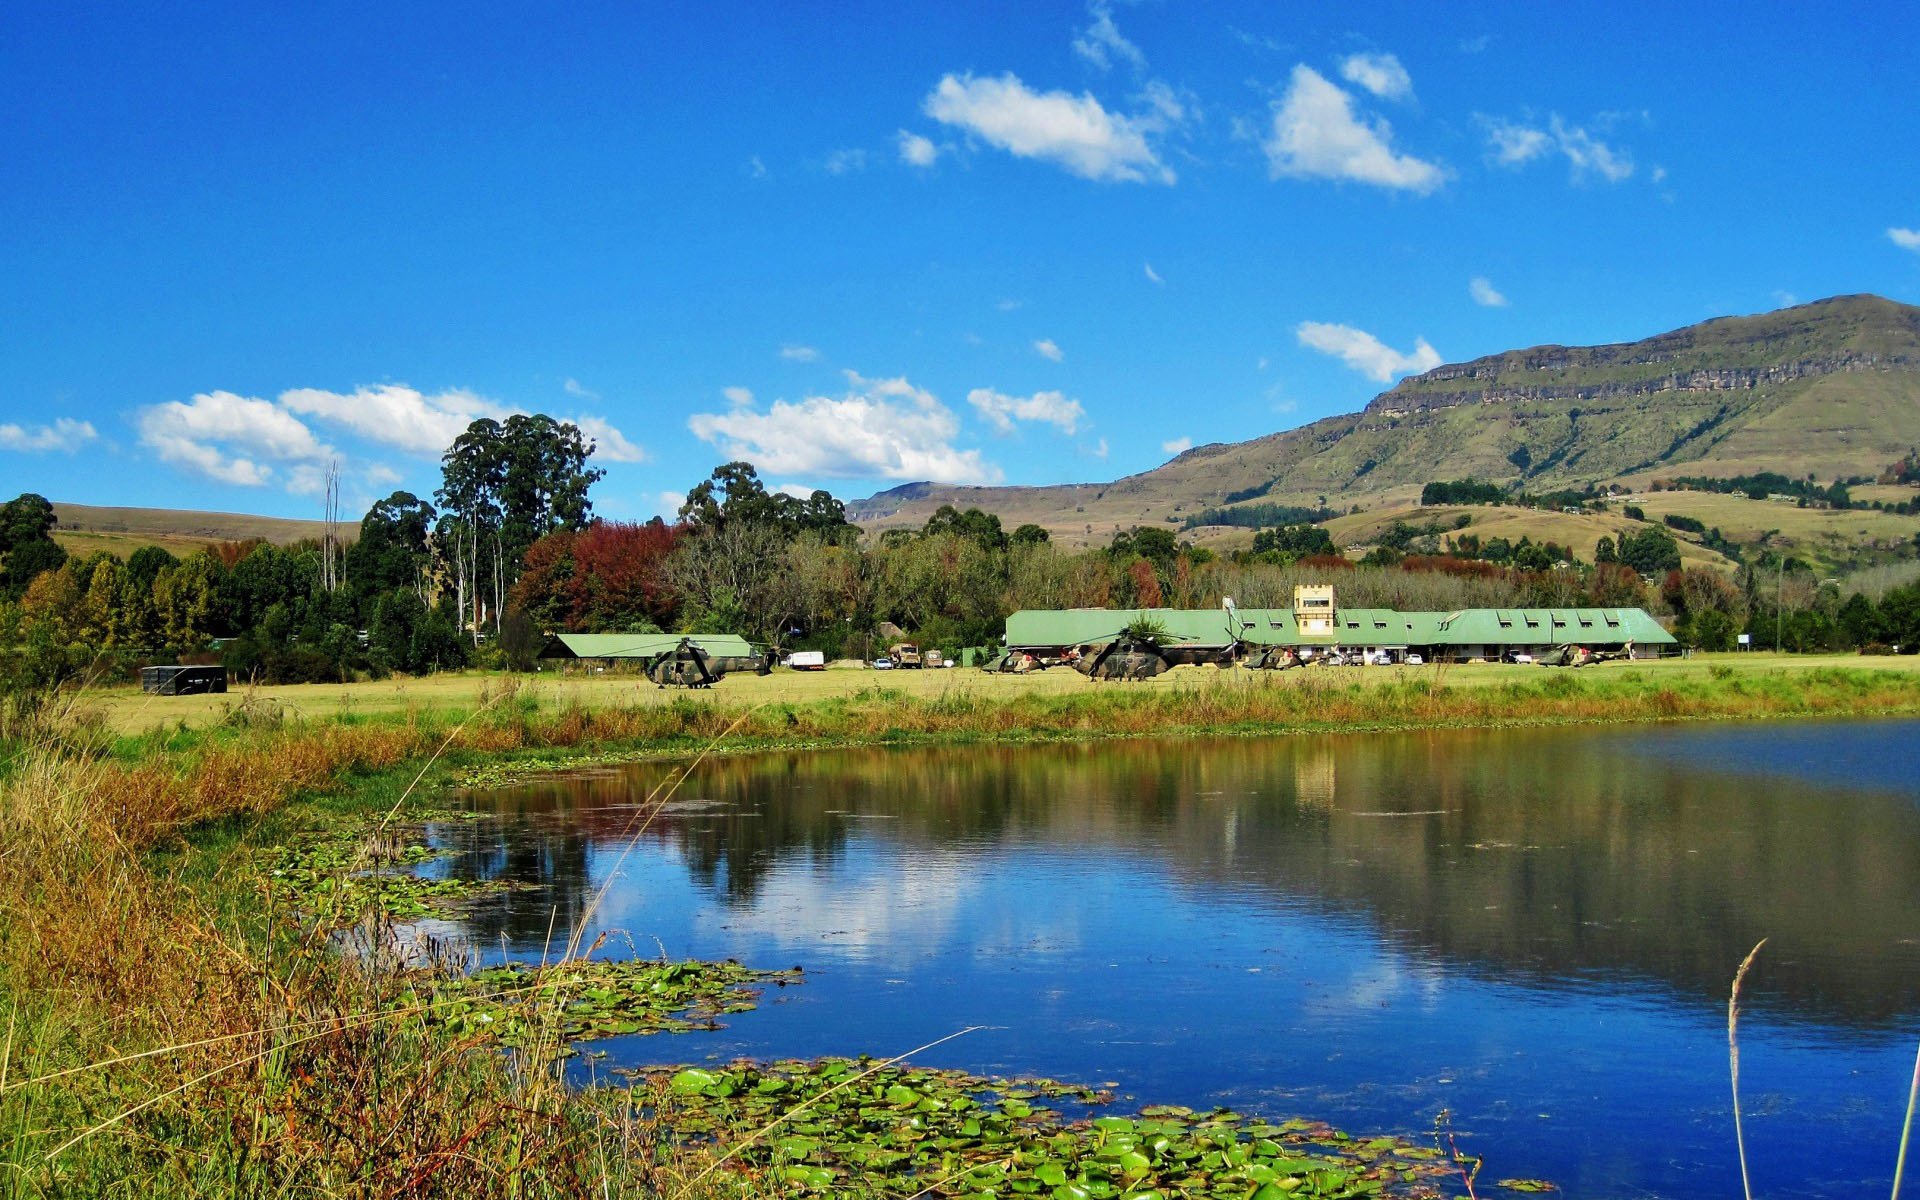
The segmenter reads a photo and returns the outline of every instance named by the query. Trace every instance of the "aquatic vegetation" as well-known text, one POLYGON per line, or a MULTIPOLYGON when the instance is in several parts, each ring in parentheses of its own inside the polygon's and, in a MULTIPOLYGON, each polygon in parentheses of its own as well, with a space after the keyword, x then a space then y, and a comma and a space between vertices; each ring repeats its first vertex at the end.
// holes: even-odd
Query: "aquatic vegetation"
POLYGON ((391 1001, 394 1009, 423 1008, 427 1023, 459 1036, 484 1035, 509 1047, 525 1048, 545 1034, 565 1046, 601 1038, 718 1029, 721 1016, 753 1010, 762 986, 784 987, 801 982, 802 970, 753 970, 734 961, 707 962, 652 960, 611 961, 579 959, 547 966, 503 965, 457 975, 423 972, 391 1001))
POLYGON ((815 1062, 746 1063, 644 1073, 649 1099, 663 1126, 681 1138, 730 1150, 734 1166, 797 1194, 865 1194, 965 1196, 1045 1195, 1063 1200, 1147 1200, 1152 1197, 1231 1197, 1235 1200, 1386 1195, 1439 1195, 1438 1182, 1452 1170, 1438 1150, 1392 1137, 1356 1138, 1321 1121, 1265 1121, 1225 1110, 1202 1112, 1175 1106, 1152 1106, 1135 1115, 1082 1115, 1111 1101, 1108 1093, 1050 1080, 993 1080, 956 1071, 878 1063, 870 1059, 829 1058, 815 1062))
POLYGON ((369 823, 354 823, 311 834, 260 853, 259 883, 271 903, 287 904, 296 912, 319 924, 350 924, 371 915, 410 921, 451 910, 483 894, 505 890, 511 885, 500 882, 426 877, 410 869, 440 856, 424 841, 425 825, 413 824, 379 830, 369 823))

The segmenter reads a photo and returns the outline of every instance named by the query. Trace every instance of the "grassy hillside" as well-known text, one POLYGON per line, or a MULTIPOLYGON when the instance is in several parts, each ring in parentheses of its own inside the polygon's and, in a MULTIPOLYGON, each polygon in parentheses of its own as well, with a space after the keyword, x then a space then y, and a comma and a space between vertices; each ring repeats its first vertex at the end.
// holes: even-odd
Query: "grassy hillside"
MULTIPOLYGON (((1516 543, 1524 536, 1536 543, 1550 541, 1572 548, 1583 560, 1592 561, 1597 544, 1603 536, 1619 542, 1620 536, 1645 526, 1618 513, 1573 513, 1508 506, 1420 506, 1416 504, 1367 510, 1324 523, 1338 546, 1373 543, 1397 521, 1419 527, 1434 521, 1449 527, 1463 514, 1471 519, 1469 526, 1452 534, 1472 533, 1484 542, 1500 537, 1516 543)), ((1677 533, 1683 565, 1731 569, 1732 562, 1677 533)), ((1659 519, 1649 507, 1649 516, 1659 519)))
MULTIPOLYGON (((71 554, 82 556, 103 550, 123 558, 145 545, 160 546, 179 557, 222 542, 261 539, 282 545, 305 539, 318 539, 325 531, 324 522, 224 513, 138 508, 101 507, 56 502, 54 539, 71 554)), ((342 527, 342 535, 350 539, 357 534, 357 523, 349 522, 342 527)))
MULTIPOLYGON (((1876 297, 1851 295, 1755 316, 1718 319, 1632 343, 1582 348, 1543 346, 1435 368, 1376 397, 1363 411, 1243 442, 1196 447, 1154 470, 1109 483, 1045 488, 974 488, 913 484, 850 506, 852 517, 873 528, 920 524, 942 503, 997 512, 1007 526, 1035 522, 1068 544, 1105 543, 1116 530, 1155 524, 1179 526, 1202 509, 1243 501, 1382 510, 1411 502, 1428 481, 1476 476, 1539 491, 1617 481, 1635 485, 1678 475, 1728 476, 1765 470, 1829 480, 1876 473, 1920 443, 1920 309, 1876 297)), ((1920 532, 1920 519, 1892 518, 1870 536, 1882 538, 1920 532)))

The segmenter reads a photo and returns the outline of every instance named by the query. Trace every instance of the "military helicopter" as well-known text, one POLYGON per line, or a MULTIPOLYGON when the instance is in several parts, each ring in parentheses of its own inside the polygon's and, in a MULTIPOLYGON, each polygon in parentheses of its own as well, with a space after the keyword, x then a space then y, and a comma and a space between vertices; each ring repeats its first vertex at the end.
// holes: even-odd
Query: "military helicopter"
POLYGON ((1289 646, 1252 646, 1240 664, 1250 669, 1263 670, 1283 670, 1303 665, 1302 660, 1296 648, 1289 646))
POLYGON ((1081 655, 1071 663, 1075 670, 1094 680, 1140 680, 1154 677, 1177 665, 1212 663, 1216 665, 1230 665, 1239 647, 1237 641, 1224 647, 1178 646, 1166 642, 1192 640, 1182 635, 1172 635, 1150 620, 1138 620, 1107 638, 1097 650, 1081 655))
POLYGON ((771 673, 770 657, 760 653, 744 656, 734 655, 726 656, 714 655, 699 646, 690 638, 682 638, 674 648, 655 657, 646 665, 646 675, 659 687, 709 688, 731 671, 751 670, 762 675, 771 673))

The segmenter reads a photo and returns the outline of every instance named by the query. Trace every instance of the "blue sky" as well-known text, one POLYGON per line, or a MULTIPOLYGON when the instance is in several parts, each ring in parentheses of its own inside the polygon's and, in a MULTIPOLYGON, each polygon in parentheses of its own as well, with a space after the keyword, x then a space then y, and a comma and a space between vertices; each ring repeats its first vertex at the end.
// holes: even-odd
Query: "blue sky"
POLYGON ((471 417, 525 409, 578 419, 600 440, 602 514, 645 518, 732 456, 756 460, 769 482, 857 497, 913 479, 1031 484, 1106 479, 1156 466, 1186 444, 1246 439, 1358 407, 1404 372, 1523 345, 1627 340, 1702 319, 1856 291, 1920 303, 1920 109, 1912 76, 1919 16, 1907 5, 1855 6, 1843 18, 1800 6, 1308 6, 1167 1, 1127 4, 570 5, 557 15, 504 6, 15 6, 0 37, 0 493, 35 490, 57 500, 317 516, 319 475, 337 460, 353 507, 400 486, 431 493, 440 446, 471 417))

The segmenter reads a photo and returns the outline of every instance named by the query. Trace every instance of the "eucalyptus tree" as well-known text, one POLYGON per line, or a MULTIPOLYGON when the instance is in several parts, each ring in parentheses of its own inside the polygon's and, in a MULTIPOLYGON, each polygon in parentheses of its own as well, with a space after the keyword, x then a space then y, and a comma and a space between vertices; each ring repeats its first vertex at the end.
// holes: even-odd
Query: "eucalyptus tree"
POLYGON ((484 418, 470 424, 443 456, 443 482, 434 497, 441 510, 435 543, 454 576, 463 622, 472 619, 476 640, 481 622, 483 590, 491 590, 493 618, 497 632, 507 592, 516 578, 525 552, 539 538, 555 531, 583 529, 592 521, 588 490, 605 472, 586 465, 596 446, 578 427, 542 414, 512 415, 501 421, 484 418))

